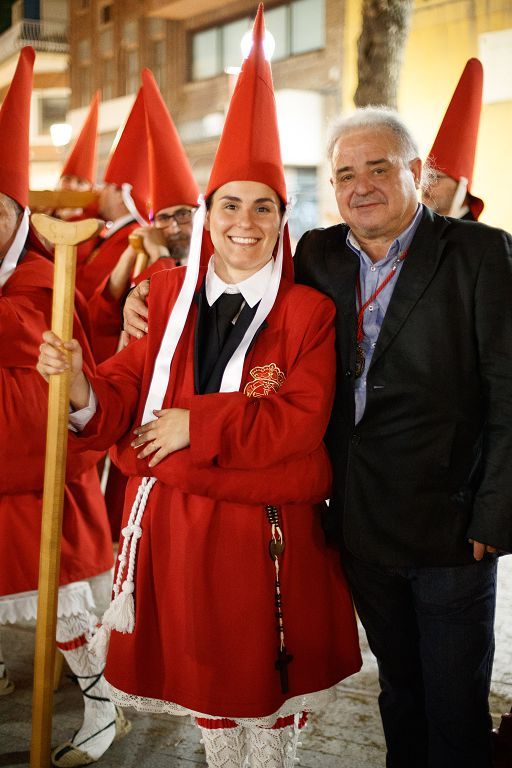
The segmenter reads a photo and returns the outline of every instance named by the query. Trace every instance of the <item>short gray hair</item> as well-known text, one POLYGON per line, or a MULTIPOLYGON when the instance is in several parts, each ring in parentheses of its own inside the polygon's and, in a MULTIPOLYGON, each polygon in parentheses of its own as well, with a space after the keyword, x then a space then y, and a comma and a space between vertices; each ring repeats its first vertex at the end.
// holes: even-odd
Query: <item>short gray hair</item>
POLYGON ((396 111, 384 106, 369 106, 358 109, 350 115, 339 118, 332 124, 327 147, 328 158, 331 162, 335 144, 340 137, 355 130, 364 129, 385 129, 392 132, 396 137, 400 152, 400 156, 404 163, 407 163, 420 155, 417 143, 409 128, 403 121, 396 111))

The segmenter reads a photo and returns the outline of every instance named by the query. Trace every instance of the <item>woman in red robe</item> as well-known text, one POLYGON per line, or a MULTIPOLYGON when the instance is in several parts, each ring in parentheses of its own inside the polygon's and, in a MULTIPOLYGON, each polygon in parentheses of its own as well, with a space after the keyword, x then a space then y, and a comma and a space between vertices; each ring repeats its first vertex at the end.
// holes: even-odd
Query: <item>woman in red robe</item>
MULTIPOLYGON (((323 440, 335 390, 334 307, 327 297, 293 282, 284 209, 286 197, 269 66, 262 56, 263 22, 261 8, 255 24, 253 49, 239 78, 208 186, 208 211, 203 204, 196 215, 188 267, 153 274, 149 299, 148 334, 99 367, 95 376, 83 373, 78 343, 64 345, 71 353, 71 396, 76 426, 82 430, 72 446, 106 448, 117 441, 117 462, 129 479, 125 505, 123 537, 113 602, 103 619, 102 635, 111 634, 105 675, 115 700, 148 711, 195 715, 202 730, 209 766, 291 766, 306 713, 332 700, 335 685, 361 667, 352 601, 335 551, 326 546, 321 525, 321 507, 330 490, 331 472, 323 440), (240 119, 254 132, 264 130, 267 142, 233 143, 233 135, 240 136, 240 119), (212 244, 210 264, 199 267, 200 241, 211 235, 212 244)), ((58 338, 47 332, 38 368, 45 377, 61 372, 67 363, 58 338)))

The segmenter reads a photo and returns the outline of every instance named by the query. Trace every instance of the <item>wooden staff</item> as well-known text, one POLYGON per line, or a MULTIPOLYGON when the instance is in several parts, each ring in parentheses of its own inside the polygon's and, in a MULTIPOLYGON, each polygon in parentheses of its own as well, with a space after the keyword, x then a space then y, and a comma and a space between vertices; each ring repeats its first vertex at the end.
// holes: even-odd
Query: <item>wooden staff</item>
MULTIPOLYGON (((55 646, 62 518, 66 464, 69 399, 69 370, 61 374, 50 377, 40 554, 33 699, 31 753, 30 768, 46 768, 50 763, 55 646)), ((55 245, 55 261, 52 318, 52 329, 64 342, 72 339, 73 327, 76 255, 76 245, 98 234, 104 223, 94 218, 77 222, 66 222, 41 214, 33 214, 32 223, 41 235, 55 245)))
POLYGON ((143 272, 147 265, 149 257, 144 248, 142 236, 134 233, 129 235, 129 244, 136 252, 136 258, 132 274, 132 281, 143 272))
POLYGON ((82 191, 61 189, 63 190, 29 190, 29 205, 32 209, 39 208, 47 209, 76 208, 84 208, 93 202, 98 199, 99 194, 97 190, 88 190, 82 191))

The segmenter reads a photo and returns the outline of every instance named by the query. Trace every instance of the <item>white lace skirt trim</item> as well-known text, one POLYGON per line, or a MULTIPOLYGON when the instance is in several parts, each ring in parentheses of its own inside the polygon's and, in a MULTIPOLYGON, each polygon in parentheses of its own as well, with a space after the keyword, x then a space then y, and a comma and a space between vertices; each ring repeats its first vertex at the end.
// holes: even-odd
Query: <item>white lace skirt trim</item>
MULTIPOLYGON (((244 726, 257 726, 265 728, 271 728, 278 718, 294 715, 298 713, 314 711, 321 709, 336 699, 336 688, 332 688, 288 699, 275 713, 259 718, 241 718, 229 716, 229 718, 244 726)), ((189 709, 173 702, 138 696, 121 691, 107 682, 110 692, 111 701, 123 707, 130 706, 140 711, 154 713, 164 713, 181 716, 190 715, 196 717, 215 719, 221 719, 226 716, 216 716, 189 709)))
MULTIPOLYGON (((59 587, 57 615, 62 618, 78 614, 90 609, 94 610, 103 595, 110 592, 112 581, 112 570, 91 578, 87 581, 78 581, 59 587)), ((0 624, 15 623, 37 619, 37 608, 38 594, 37 590, 33 590, 4 596, 0 596, 0 624)))

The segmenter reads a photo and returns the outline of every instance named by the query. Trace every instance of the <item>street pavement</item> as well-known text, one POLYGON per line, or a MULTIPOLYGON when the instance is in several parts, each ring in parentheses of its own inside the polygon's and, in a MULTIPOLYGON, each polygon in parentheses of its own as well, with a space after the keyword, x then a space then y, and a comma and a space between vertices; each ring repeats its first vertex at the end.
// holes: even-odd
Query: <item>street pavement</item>
MULTIPOLYGON (((360 631, 364 662, 362 671, 339 685, 337 701, 319 713, 312 715, 303 736, 300 757, 300 768, 385 768, 385 752, 377 705, 378 684, 375 662, 360 631)), ((206 765, 197 730, 188 719, 163 715, 143 715, 130 710, 127 714, 133 722, 132 733, 113 745, 98 763, 98 768, 189 768, 206 765)), ((16 686, 14 693, 0 698, 0 767, 15 766, 26 768, 29 764, 32 670, 34 631, 32 627, 8 627, 1 629, 1 642, 10 676, 16 686)), ((496 629, 496 651, 491 698, 491 709, 496 726, 502 713, 508 711, 512 705, 512 556, 502 558, 500 565, 496 629)), ((53 743, 57 744, 67 739, 80 725, 82 710, 81 696, 77 686, 65 675, 54 699, 53 743)))

